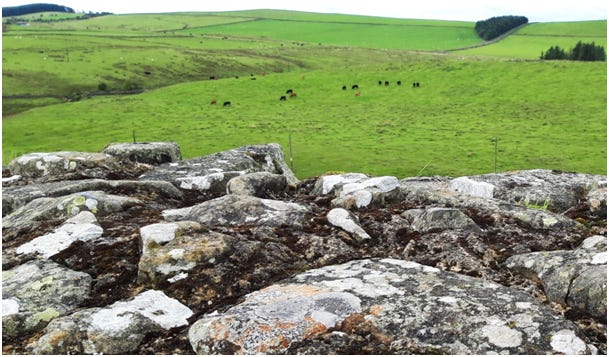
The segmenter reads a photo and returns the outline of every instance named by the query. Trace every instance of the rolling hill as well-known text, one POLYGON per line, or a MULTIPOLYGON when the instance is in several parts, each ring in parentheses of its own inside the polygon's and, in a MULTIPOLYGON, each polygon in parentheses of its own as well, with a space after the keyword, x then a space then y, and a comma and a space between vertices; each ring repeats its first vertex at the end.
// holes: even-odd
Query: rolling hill
POLYGON ((593 40, 606 46, 606 21, 594 22, 527 25, 506 39, 487 46, 451 51, 457 48, 480 45, 471 23, 258 10, 240 12, 119 15, 10 28, 3 36, 3 163, 25 152, 65 150, 98 151, 109 142, 130 141, 134 130, 139 141, 170 140, 178 142, 187 158, 247 144, 278 142, 287 150, 291 137, 296 175, 302 178, 333 170, 365 172, 376 175, 464 175, 499 170, 545 168, 606 174, 606 63, 538 61, 539 53, 554 45, 593 40), (108 95, 127 88, 145 90, 139 95, 108 95), (291 88, 299 95, 282 103, 278 98, 291 88), (228 108, 210 104, 213 99, 232 102, 228 108), (420 89, 410 86, 415 81, 422 83, 420 89), (498 150, 495 154, 494 140, 498 140, 498 150))

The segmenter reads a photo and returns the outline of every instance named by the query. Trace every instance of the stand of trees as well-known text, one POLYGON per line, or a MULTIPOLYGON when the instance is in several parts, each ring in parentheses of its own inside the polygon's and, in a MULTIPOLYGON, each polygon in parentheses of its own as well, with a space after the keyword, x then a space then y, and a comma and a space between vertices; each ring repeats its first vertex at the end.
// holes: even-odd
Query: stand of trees
POLYGON ((502 16, 489 18, 489 19, 476 22, 475 29, 479 37, 487 41, 495 38, 507 32, 512 29, 524 24, 528 23, 528 18, 521 16, 513 16, 502 16))
POLYGON ((33 13, 44 12, 61 12, 74 13, 75 11, 71 8, 65 6, 53 4, 43 3, 38 3, 32 4, 18 6, 6 7, 2 7, 2 17, 19 16, 33 13))
POLYGON ((542 51, 540 59, 549 60, 565 60, 588 61, 606 61, 606 53, 604 47, 599 45, 597 46, 594 42, 590 43, 583 43, 580 41, 568 52, 558 46, 552 46, 545 52, 542 51))

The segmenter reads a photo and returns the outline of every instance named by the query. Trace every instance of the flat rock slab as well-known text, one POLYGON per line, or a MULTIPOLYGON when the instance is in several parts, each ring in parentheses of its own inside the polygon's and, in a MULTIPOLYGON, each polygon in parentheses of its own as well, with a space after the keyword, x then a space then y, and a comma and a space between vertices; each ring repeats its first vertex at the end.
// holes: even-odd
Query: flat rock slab
POLYGON ((166 296, 163 292, 155 290, 149 290, 139 294, 130 300, 117 302, 104 308, 93 308, 82 310, 67 316, 53 320, 44 330, 44 334, 34 345, 33 350, 35 354, 125 354, 133 352, 147 333, 166 330, 187 325, 187 319, 193 315, 191 310, 174 299, 166 296))
POLYGON ((322 195, 331 194, 337 197, 332 202, 332 206, 346 209, 367 207, 374 205, 399 202, 401 198, 399 187, 400 184, 398 179, 392 176, 370 177, 361 173, 348 173, 336 175, 324 175, 317 180, 311 194, 322 195))
POLYGON ((263 226, 271 226, 275 227, 284 225, 293 226, 302 226, 304 217, 306 213, 310 212, 309 208, 300 204, 275 200, 265 199, 250 196, 234 195, 231 194, 207 201, 198 205, 181 209, 167 210, 162 212, 165 219, 171 221, 194 221, 211 226, 216 225, 231 226, 249 224, 263 226))
POLYGON ((121 162, 117 159, 109 155, 101 153, 77 152, 52 152, 50 153, 34 153, 23 155, 10 162, 8 166, 12 175, 18 175, 29 178, 36 178, 53 176, 54 177, 60 176, 64 177, 72 175, 77 175, 81 178, 106 178, 110 172, 121 171, 121 162))
POLYGON ((79 306, 89 295, 92 279, 88 274, 71 270, 51 261, 43 260, 35 260, 2 272, 2 294, 3 298, 2 317, 2 336, 15 336, 25 332, 30 332, 41 330, 54 318, 65 315, 79 306))
POLYGON ((165 163, 178 161, 182 159, 181 151, 179 145, 174 142, 143 142, 141 143, 116 143, 110 144, 104 148, 103 153, 108 154, 121 159, 153 165, 157 165, 165 163))
POLYGON ((553 354, 560 353, 571 354, 590 353, 590 347, 584 342, 577 327, 571 322, 556 318, 550 310, 529 295, 486 281, 452 273, 408 261, 389 259, 367 259, 311 270, 257 292, 247 295, 243 302, 221 313, 206 314, 189 329, 189 339, 194 350, 200 354, 234 353, 239 354, 270 353, 285 353, 292 344, 323 335, 331 328, 337 333, 352 333, 358 329, 367 331, 374 338, 394 347, 399 353, 399 346, 414 343, 419 349, 450 354, 553 354))
POLYGON ((544 252, 537 252, 512 256, 506 260, 505 265, 510 269, 533 279, 539 279, 543 284, 545 292, 550 300, 584 311, 602 320, 606 319, 607 309, 607 237, 601 236, 594 236, 584 240, 581 246, 574 250, 567 250, 544 252))
POLYGON ((587 193, 595 189, 607 187, 607 180, 605 176, 537 169, 535 170, 526 170, 503 173, 480 175, 454 179, 450 184, 454 190, 490 198, 497 198, 511 203, 541 205, 547 203, 549 209, 555 212, 563 212, 571 207, 577 206, 578 202, 586 197, 587 193))
POLYGON ((91 191, 103 191, 108 193, 113 191, 130 192, 134 195, 143 194, 154 194, 164 198, 183 199, 183 193, 169 182, 155 181, 117 180, 89 179, 81 180, 43 183, 37 183, 21 186, 3 187, 2 192, 2 214, 7 215, 22 206, 37 198, 48 197, 58 197, 80 192, 91 191))
POLYGON ((288 184, 296 184, 298 180, 285 162, 281 146, 276 144, 246 146, 205 156, 161 165, 144 174, 139 178, 150 180, 160 180, 170 182, 183 189, 192 189, 200 191, 210 191, 221 193, 225 192, 227 182, 232 178, 243 174, 264 171, 285 176, 288 184))
POLYGON ((88 211, 96 215, 111 212, 118 212, 136 206, 143 205, 142 201, 133 198, 107 194, 101 191, 86 191, 60 197, 52 198, 38 198, 21 207, 9 215, 3 218, 2 223, 4 228, 13 227, 17 228, 29 226, 36 222, 52 219, 63 218, 68 218, 76 215, 83 211, 88 211))

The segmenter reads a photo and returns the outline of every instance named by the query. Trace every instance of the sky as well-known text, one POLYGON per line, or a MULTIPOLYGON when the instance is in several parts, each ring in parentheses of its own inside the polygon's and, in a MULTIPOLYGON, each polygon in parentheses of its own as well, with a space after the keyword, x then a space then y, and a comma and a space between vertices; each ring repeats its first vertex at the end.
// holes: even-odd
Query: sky
POLYGON ((475 21, 487 19, 494 16, 511 15, 525 16, 532 22, 573 21, 607 19, 607 9, 606 0, 406 0, 248 0, 130 0, 2 0, 2 6, 11 6, 35 3, 52 3, 70 7, 77 11, 110 12, 118 14, 147 12, 146 13, 191 11, 220 11, 254 9, 281 9, 314 12, 352 14, 376 16, 406 18, 475 21))

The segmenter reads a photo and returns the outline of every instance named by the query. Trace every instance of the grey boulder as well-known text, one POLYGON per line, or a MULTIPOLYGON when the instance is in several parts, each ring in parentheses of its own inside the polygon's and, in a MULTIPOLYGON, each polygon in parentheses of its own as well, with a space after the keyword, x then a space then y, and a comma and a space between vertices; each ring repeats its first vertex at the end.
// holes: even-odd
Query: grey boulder
POLYGON ((68 313, 76 308, 89 296, 92 280, 88 274, 71 270, 51 261, 43 260, 35 260, 2 272, 2 332, 3 336, 17 336, 21 334, 41 330, 53 319, 68 313))
POLYGON ((409 261, 390 259, 365 259, 308 271, 249 295, 240 303, 221 313, 216 312, 205 315, 191 326, 188 338, 197 354, 220 354, 291 353, 290 348, 306 340, 316 339, 328 334, 341 334, 365 333, 371 341, 380 341, 391 348, 394 353, 409 353, 403 346, 416 345, 418 350, 430 353, 461 354, 584 354, 595 350, 583 340, 577 327, 571 322, 555 318, 551 310, 529 295, 491 282, 443 271, 409 261))

